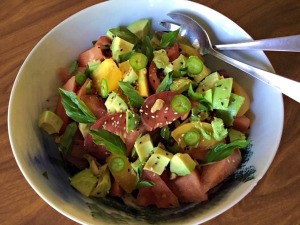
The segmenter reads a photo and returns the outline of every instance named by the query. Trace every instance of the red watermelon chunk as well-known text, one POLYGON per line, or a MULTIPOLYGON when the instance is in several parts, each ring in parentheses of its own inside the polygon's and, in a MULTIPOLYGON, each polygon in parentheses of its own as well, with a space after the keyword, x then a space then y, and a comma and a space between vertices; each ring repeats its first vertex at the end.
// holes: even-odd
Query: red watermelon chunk
POLYGON ((142 179, 144 180, 151 181, 155 184, 154 185, 150 187, 141 188, 138 193, 137 200, 138 205, 143 206, 147 206, 155 204, 158 208, 167 208, 178 207, 179 205, 178 199, 160 176, 150 171, 144 170, 143 169, 142 179))
POLYGON ((208 190, 214 187, 220 183, 235 171, 241 162, 242 159, 241 154, 239 149, 236 149, 231 155, 224 159, 218 162, 203 167, 202 176, 201 176, 204 187, 205 185, 205 190, 209 191, 208 190))
POLYGON ((154 90, 154 93, 160 84, 161 83, 159 78, 158 75, 158 68, 157 68, 155 63, 152 61, 150 64, 148 72, 148 79, 150 86, 153 92, 154 90))
POLYGON ((168 57, 170 61, 173 61, 178 58, 180 54, 179 49, 179 44, 176 42, 173 46, 165 49, 167 53, 168 57))
POLYGON ((97 95, 90 95, 86 94, 81 96, 81 99, 91 111, 98 119, 106 115, 107 113, 107 111, 104 103, 102 99, 98 98, 97 95))
MULTIPOLYGON (((140 125, 137 130, 129 131, 131 132, 126 132, 126 113, 124 112, 120 112, 122 113, 108 114, 100 118, 95 124, 91 126, 91 129, 104 129, 113 133, 120 136, 125 142, 127 148, 128 154, 130 154, 135 142, 135 141, 140 134, 144 131, 143 125, 140 125)), ((87 134, 85 142, 85 146, 87 150, 95 151, 95 148, 99 148, 99 151, 103 151, 104 146, 97 146, 97 145, 93 143, 92 138, 90 134, 87 134)))
POLYGON ((168 184, 173 193, 178 197, 179 201, 180 202, 185 203, 196 202, 200 202, 204 201, 208 199, 207 192, 204 188, 204 187, 201 181, 199 172, 196 168, 191 174, 184 176, 177 177, 176 179, 172 180, 169 181, 168 184))
POLYGON ((106 58, 105 57, 100 47, 94 46, 86 51, 82 52, 79 56, 78 60, 79 66, 84 67, 85 67, 89 64, 87 63, 98 60, 102 61, 106 58))
POLYGON ((141 118, 142 121, 147 131, 151 131, 157 128, 161 128, 166 125, 171 123, 177 119, 181 117, 181 115, 175 112, 172 108, 170 104, 170 103, 172 99, 178 93, 171 91, 164 91, 150 96, 146 99, 140 110, 141 118), (154 112, 153 113, 152 108, 155 103, 157 99, 159 99, 163 100, 163 104, 162 107, 154 112))

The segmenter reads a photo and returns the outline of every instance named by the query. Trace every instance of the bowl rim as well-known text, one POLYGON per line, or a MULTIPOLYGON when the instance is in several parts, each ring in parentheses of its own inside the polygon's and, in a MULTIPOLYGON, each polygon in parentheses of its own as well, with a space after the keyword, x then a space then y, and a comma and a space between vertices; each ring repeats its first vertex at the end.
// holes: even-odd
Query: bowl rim
MULTIPOLYGON (((44 194, 31 179, 30 176, 23 167, 18 156, 18 152, 12 139, 13 133, 11 125, 12 117, 12 106, 14 99, 14 94, 17 88, 20 78, 25 66, 30 59, 32 55, 35 51, 52 32, 62 26, 70 20, 75 17, 91 8, 95 7, 99 5, 110 4, 110 2, 115 2, 119 0, 111 0, 109 1, 101 2, 88 7, 81 10, 68 17, 62 21, 46 33, 38 42, 32 49, 25 59, 20 68, 18 72, 12 87, 8 107, 8 116, 7 114, 9 140, 13 154, 19 168, 26 180, 34 190, 44 201, 58 212, 70 219, 78 223, 83 224, 87 224, 86 222, 68 212, 55 204, 52 200, 47 198, 44 194)), ((274 145, 277 150, 270 156, 266 162, 264 167, 256 178, 257 182, 252 184, 248 187, 246 191, 242 192, 239 197, 227 204, 227 206, 210 215, 206 216, 205 219, 200 221, 201 224, 218 216, 231 208, 243 199, 250 193, 265 174, 273 161, 279 147, 283 130, 284 119, 280 125, 280 131, 276 140, 278 140, 274 145)), ((226 16, 211 8, 200 3, 188 1, 189 0, 173 0, 176 2, 184 1, 192 6, 198 6, 200 5, 205 8, 213 11, 225 17, 237 26, 242 29, 249 38, 253 40, 251 36, 246 32, 237 24, 232 20, 226 16)), ((271 72, 274 72, 274 68, 264 52, 263 54, 266 58, 266 62, 271 72)), ((279 99, 282 106, 282 111, 279 113, 283 115, 281 116, 284 118, 284 105, 282 93, 279 99)), ((188 220, 193 223, 199 222, 196 218, 192 218, 188 220)))

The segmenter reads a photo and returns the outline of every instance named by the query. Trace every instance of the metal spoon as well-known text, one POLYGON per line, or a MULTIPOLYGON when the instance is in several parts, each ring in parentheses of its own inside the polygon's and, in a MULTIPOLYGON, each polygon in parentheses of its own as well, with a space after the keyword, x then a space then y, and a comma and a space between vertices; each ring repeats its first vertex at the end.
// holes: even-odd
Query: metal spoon
MULTIPOLYGON (((235 43, 219 44, 213 45, 213 48, 217 50, 255 50, 276 51, 296 52, 300 52, 300 35, 290 35, 292 36, 288 36, 272 38, 258 40, 250 41, 235 43)), ((168 21, 164 21, 160 24, 169 30, 176 30, 180 28, 180 25, 168 21)))
POLYGON ((295 81, 267 71, 251 66, 222 54, 214 49, 207 33, 195 20, 188 16, 183 14, 174 12, 168 14, 176 23, 180 25, 180 31, 181 35, 188 39, 193 45, 193 46, 197 47, 202 55, 210 54, 230 64, 256 78, 277 89, 282 93, 288 96, 296 101, 300 103, 300 82, 295 81))

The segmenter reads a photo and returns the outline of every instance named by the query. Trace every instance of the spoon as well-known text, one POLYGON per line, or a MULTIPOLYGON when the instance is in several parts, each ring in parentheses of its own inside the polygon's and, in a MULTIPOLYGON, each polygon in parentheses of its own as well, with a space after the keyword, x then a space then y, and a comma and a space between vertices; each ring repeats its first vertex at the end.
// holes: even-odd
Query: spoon
POLYGON ((258 68, 249 65, 239 61, 231 58, 219 52, 214 49, 207 33, 195 20, 188 16, 183 14, 174 12, 168 14, 176 23, 180 25, 180 30, 181 36, 185 37, 191 42, 194 47, 198 48, 200 53, 203 55, 210 54, 243 71, 254 77, 275 88, 282 93, 300 103, 300 82, 295 81, 281 76, 258 68))
MULTIPOLYGON (((247 41, 238 43, 222 44, 213 45, 213 48, 217 50, 256 50, 277 51, 296 52, 300 52, 300 35, 293 35, 289 36, 279 37, 250 41, 247 41)), ((180 26, 174 23, 168 21, 164 21, 160 24, 169 30, 176 30, 180 28, 180 26)))

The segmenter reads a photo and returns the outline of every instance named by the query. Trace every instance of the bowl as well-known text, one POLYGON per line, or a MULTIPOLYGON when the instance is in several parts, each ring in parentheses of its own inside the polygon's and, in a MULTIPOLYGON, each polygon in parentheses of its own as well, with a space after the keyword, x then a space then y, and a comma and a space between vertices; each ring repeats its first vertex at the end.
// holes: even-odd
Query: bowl
MULTIPOLYGON (((224 212, 244 198, 255 186, 267 171, 275 155, 280 142, 283 126, 283 101, 281 93, 259 81, 210 56, 205 57, 207 64, 212 70, 225 69, 251 94, 251 110, 249 114, 252 121, 249 138, 251 145, 247 150, 246 155, 239 169, 222 185, 220 190, 211 195, 209 201, 198 204, 190 204, 177 209, 164 210, 148 209, 138 209, 118 203, 106 198, 98 200, 86 198, 72 188, 69 183, 68 174, 57 161, 58 152, 53 140, 43 134, 37 124, 37 119, 42 111, 51 106, 56 101, 57 89, 60 84, 56 74, 58 68, 66 66, 77 57, 79 53, 89 48, 92 41, 104 34, 110 28, 128 24, 140 18, 151 18, 155 30, 163 30, 158 23, 164 19, 168 19, 167 13, 174 11, 186 13, 193 17, 205 27, 212 38, 213 43, 227 43, 241 41, 252 40, 250 36, 240 27, 222 14, 200 4, 189 1, 179 0, 143 0, 137 1, 133 0, 121 1, 114 0, 98 4, 81 11, 65 20, 48 33, 34 48, 26 59, 21 68, 14 83, 10 98, 8 114, 8 125, 11 147, 18 165, 24 176, 33 189, 51 206, 62 214, 79 223, 86 224, 146 224, 150 223, 161 224, 200 224, 224 212)), ((249 52, 245 51, 235 52, 226 51, 225 54, 252 65, 269 71, 273 71, 271 64, 263 52, 249 52)))

